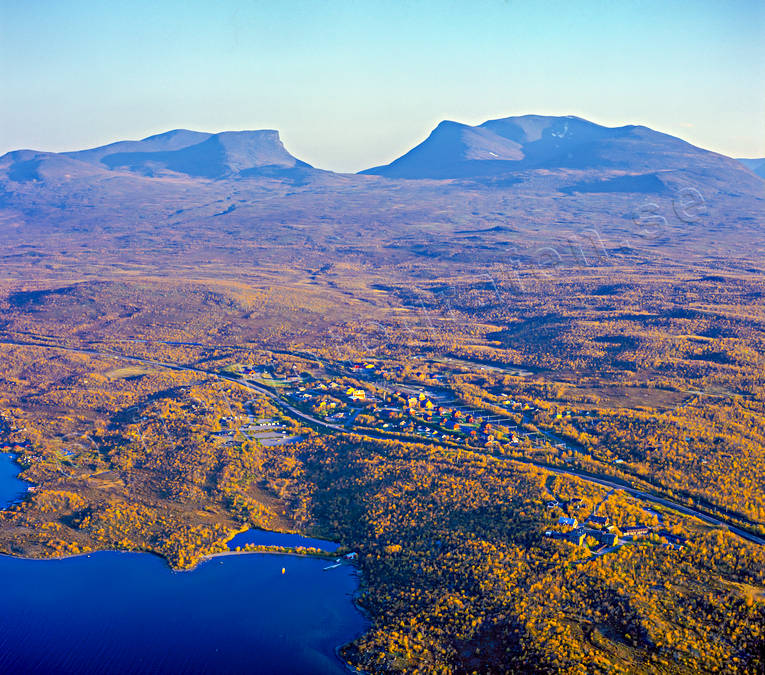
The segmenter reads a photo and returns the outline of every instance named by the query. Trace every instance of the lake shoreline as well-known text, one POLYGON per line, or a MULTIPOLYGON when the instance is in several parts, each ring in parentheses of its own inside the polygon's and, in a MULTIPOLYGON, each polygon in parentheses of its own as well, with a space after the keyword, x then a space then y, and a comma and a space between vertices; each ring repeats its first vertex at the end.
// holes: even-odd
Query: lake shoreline
MULTIPOLYGON (((0 559, 34 562, 54 562, 88 558, 109 554, 113 555, 120 554, 133 556, 148 554, 155 559, 160 558, 164 561, 166 569, 173 574, 197 570, 204 563, 219 558, 240 558, 247 555, 251 556, 280 555, 311 559, 319 561, 326 557, 309 554, 302 554, 286 551, 226 551, 208 555, 200 559, 192 568, 181 570, 172 568, 164 557, 152 551, 134 550, 99 549, 99 550, 80 553, 75 553, 44 557, 15 555, 7 553, 0 553, 0 559)), ((354 586, 357 587, 346 598, 351 600, 350 603, 364 625, 352 637, 332 646, 327 645, 332 652, 323 652, 327 655, 331 654, 346 672, 360 675, 364 672, 356 669, 342 657, 342 650, 361 636, 368 630, 370 623, 368 615, 357 602, 360 579, 358 568, 354 565, 348 564, 352 569, 351 573, 356 579, 354 586)))
POLYGON ((302 553, 294 551, 259 550, 249 551, 238 551, 232 550, 204 555, 196 561, 192 567, 184 568, 175 568, 168 562, 166 557, 155 551, 140 549, 131 549, 127 550, 121 549, 105 548, 85 552, 64 554, 52 556, 17 555, 12 553, 0 552, 0 557, 10 558, 27 561, 59 561, 83 557, 89 557, 96 554, 105 553, 130 554, 144 554, 154 556, 164 561, 171 572, 181 574, 195 571, 202 563, 218 558, 245 555, 280 555, 321 560, 335 556, 328 553, 327 556, 310 553, 302 553))
MULTIPOLYGON (((51 555, 35 555, 0 552, 0 559, 9 559, 31 562, 53 562, 92 557, 101 554, 118 554, 135 555, 142 554, 161 559, 172 574, 197 571, 204 563, 218 559, 247 555, 279 555, 320 560, 329 560, 342 556, 334 551, 323 551, 316 545, 309 545, 291 547, 274 544, 259 545, 250 543, 244 546, 253 546, 256 550, 232 549, 202 555, 188 568, 174 568, 165 556, 153 550, 139 549, 128 550, 109 548, 105 548, 82 552, 51 555)), ((346 672, 356 675, 362 675, 362 671, 358 670, 342 657, 342 650, 364 634, 371 622, 367 613, 358 603, 359 589, 361 582, 360 573, 356 565, 349 563, 342 566, 353 567, 353 573, 357 578, 357 588, 350 598, 354 609, 363 619, 367 627, 360 630, 353 638, 333 647, 334 656, 346 672)), ((15 475, 9 475, 9 481, 18 483, 19 491, 3 504, 1 510, 9 509, 23 501, 31 484, 18 477, 22 470, 16 461, 17 455, 3 452, 0 458, 6 457, 15 471, 15 475)), ((245 527, 233 532, 220 543, 226 546, 238 536, 248 532, 270 534, 279 534, 303 538, 312 544, 317 544, 325 540, 307 537, 297 532, 284 532, 245 527)), ((326 540, 328 544, 342 550, 340 543, 326 540)))
MULTIPOLYGON (((5 502, 0 499, 0 510, 6 510, 23 502, 30 489, 34 484, 19 477, 23 470, 17 461, 18 455, 12 452, 0 451, 0 461, 9 460, 9 463, 16 471, 15 475, 5 477, 6 480, 18 483, 19 492, 10 497, 9 501, 5 502)), ((0 475, 0 479, 4 478, 0 475)))
MULTIPOLYGON (((303 554, 298 552, 265 550, 260 551, 230 550, 206 555, 200 558, 192 567, 180 569, 173 568, 164 556, 154 551, 140 550, 99 549, 94 551, 66 554, 54 556, 40 557, 9 554, 0 552, 0 558, 7 558, 25 561, 51 562, 90 557, 96 554, 106 553, 125 554, 143 554, 162 559, 172 574, 181 574, 193 572, 203 564, 219 558, 234 557, 246 555, 275 555, 322 560, 334 557, 334 554, 329 552, 325 555, 318 555, 314 553, 303 554)), ((363 629, 352 638, 334 647, 334 653, 336 657, 348 673, 355 675, 364 675, 365 671, 361 671, 352 666, 341 654, 342 650, 367 632, 371 620, 367 612, 358 602, 359 588, 351 596, 351 603, 367 624, 367 628, 363 629)), ((352 568, 358 579, 358 585, 361 586, 361 576, 358 567, 352 564, 343 565, 352 568)), ((247 531, 246 529, 234 534, 247 531)))
POLYGON ((359 578, 359 587, 353 595, 352 602, 357 611, 362 615, 367 623, 367 628, 361 631, 353 638, 335 648, 335 652, 337 657, 343 664, 348 672, 354 675, 367 675, 367 671, 360 670, 351 665, 341 654, 342 650, 364 635, 371 628, 372 620, 367 610, 359 604, 358 597, 360 593, 361 579, 361 574, 356 567, 359 578))

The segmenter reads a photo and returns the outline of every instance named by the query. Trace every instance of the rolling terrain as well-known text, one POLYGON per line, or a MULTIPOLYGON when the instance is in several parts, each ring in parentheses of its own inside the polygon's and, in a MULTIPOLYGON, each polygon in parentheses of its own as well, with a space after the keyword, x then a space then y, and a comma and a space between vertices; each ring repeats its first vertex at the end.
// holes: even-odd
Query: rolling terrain
POLYGON ((355 552, 369 630, 337 653, 363 672, 407 673, 540 672, 685 674, 763 671, 765 599, 765 181, 743 163, 638 125, 610 129, 573 117, 522 116, 475 125, 442 122, 424 142, 390 164, 351 175, 314 168, 289 153, 274 130, 209 133, 180 130, 77 152, 15 151, 0 157, 0 450, 12 453, 30 490, 0 514, 0 554, 47 558, 110 550, 150 551, 187 570, 250 527, 334 539, 342 552, 355 552))

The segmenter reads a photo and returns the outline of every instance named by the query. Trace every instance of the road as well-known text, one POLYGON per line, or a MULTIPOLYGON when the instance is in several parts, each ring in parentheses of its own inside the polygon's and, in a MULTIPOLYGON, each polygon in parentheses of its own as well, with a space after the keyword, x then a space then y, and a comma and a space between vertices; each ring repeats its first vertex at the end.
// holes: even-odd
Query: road
MULTIPOLYGON (((299 410, 269 389, 251 382, 209 370, 105 351, 4 339, 0 343, 22 346, 32 346, 51 349, 59 349, 72 352, 104 357, 179 371, 193 372, 238 384, 263 395, 296 418, 315 426, 331 432, 350 433, 347 428, 321 420, 299 410)), ((530 465, 549 472, 573 477, 614 490, 622 490, 641 500, 660 505, 686 515, 697 518, 710 525, 726 529, 732 533, 753 543, 765 546, 765 538, 742 529, 733 524, 699 510, 603 476, 596 476, 583 472, 538 462, 528 459, 510 458, 492 455, 485 455, 500 461, 530 465)), ((357 435, 386 440, 395 438, 382 433, 375 434, 365 431, 357 435)), ((432 445, 439 445, 436 441, 429 439, 421 439, 416 442, 432 445)))
MULTIPOLYGON (((711 525, 727 529, 738 536, 760 545, 765 545, 765 538, 746 531, 732 524, 693 508, 639 489, 633 488, 605 477, 598 477, 578 471, 545 464, 541 464, 530 460, 512 460, 530 464, 556 474, 576 477, 598 485, 616 490, 622 490, 639 499, 663 506, 679 512, 699 519, 711 525)), ((495 457, 501 460, 507 458, 495 457)))

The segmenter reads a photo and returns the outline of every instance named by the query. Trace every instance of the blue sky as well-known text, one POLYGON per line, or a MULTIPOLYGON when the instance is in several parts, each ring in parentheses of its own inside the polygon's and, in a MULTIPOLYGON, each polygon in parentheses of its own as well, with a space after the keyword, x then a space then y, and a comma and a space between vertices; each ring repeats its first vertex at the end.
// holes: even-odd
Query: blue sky
POLYGON ((349 171, 388 162, 422 140, 442 118, 475 124, 491 118, 528 113, 577 115, 608 125, 638 123, 682 137, 698 145, 734 156, 765 156, 765 3, 761 0, 697 1, 599 1, 427 0, 221 1, 217 2, 116 0, 105 2, 0 0, 0 152, 25 147, 48 150, 78 149, 178 128, 205 130, 278 128, 289 151, 320 168, 349 171))

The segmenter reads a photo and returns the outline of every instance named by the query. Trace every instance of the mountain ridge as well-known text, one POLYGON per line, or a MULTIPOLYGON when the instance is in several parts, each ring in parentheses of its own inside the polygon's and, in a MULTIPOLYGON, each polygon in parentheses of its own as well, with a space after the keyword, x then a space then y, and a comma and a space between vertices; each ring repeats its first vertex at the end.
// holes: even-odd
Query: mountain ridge
POLYGON ((199 132, 185 129, 176 129, 135 141, 119 141, 95 148, 57 153, 31 150, 12 151, 0 157, 0 166, 9 165, 10 175, 25 176, 27 180, 40 179, 37 170, 42 162, 64 163, 67 168, 85 170, 81 165, 88 165, 98 170, 121 171, 151 177, 172 174, 180 174, 195 178, 217 179, 260 175, 286 177, 297 172, 315 170, 311 165, 293 156, 285 149, 277 131, 272 129, 236 131, 227 131, 216 133, 199 132))
MULTIPOLYGON (((586 213, 604 200, 620 194, 621 206, 611 205, 620 219, 627 219, 650 194, 659 200, 691 186, 707 199, 733 200, 759 210, 765 203, 765 181, 737 160, 694 146, 681 139, 636 124, 608 128, 575 116, 528 115, 487 120, 475 127, 448 119, 437 125, 425 140, 390 164, 351 175, 318 169, 292 155, 284 146, 276 129, 212 132, 175 129, 138 140, 124 140, 88 149, 56 153, 32 150, 14 150, 0 157, 0 206, 13 211, 13 219, 37 207, 65 215, 67 202, 76 195, 76 204, 99 203, 99 208, 118 205, 129 213, 150 189, 156 196, 152 209, 187 213, 188 196, 181 199, 178 192, 194 185, 199 193, 203 184, 216 183, 214 191, 251 191, 251 198, 215 210, 213 214, 242 214, 253 199, 300 193, 303 200, 328 204, 328 194, 341 201, 332 208, 333 218, 344 219, 351 208, 360 213, 390 188, 403 193, 424 190, 441 200, 454 190, 481 191, 495 200, 504 194, 516 199, 554 199, 590 195, 576 210, 586 213)), ((77 208, 84 218, 96 211, 77 208)), ((427 212, 420 208, 418 220, 427 212)))
POLYGON ((737 169, 736 160, 693 145, 679 138, 639 125, 606 127, 572 115, 564 116, 523 115, 489 120, 473 126, 447 120, 439 123, 425 140, 390 163, 361 171, 361 175, 377 175, 390 178, 468 179, 483 178, 532 170, 606 170, 653 174, 665 171, 707 168, 726 163, 728 171, 737 169))

